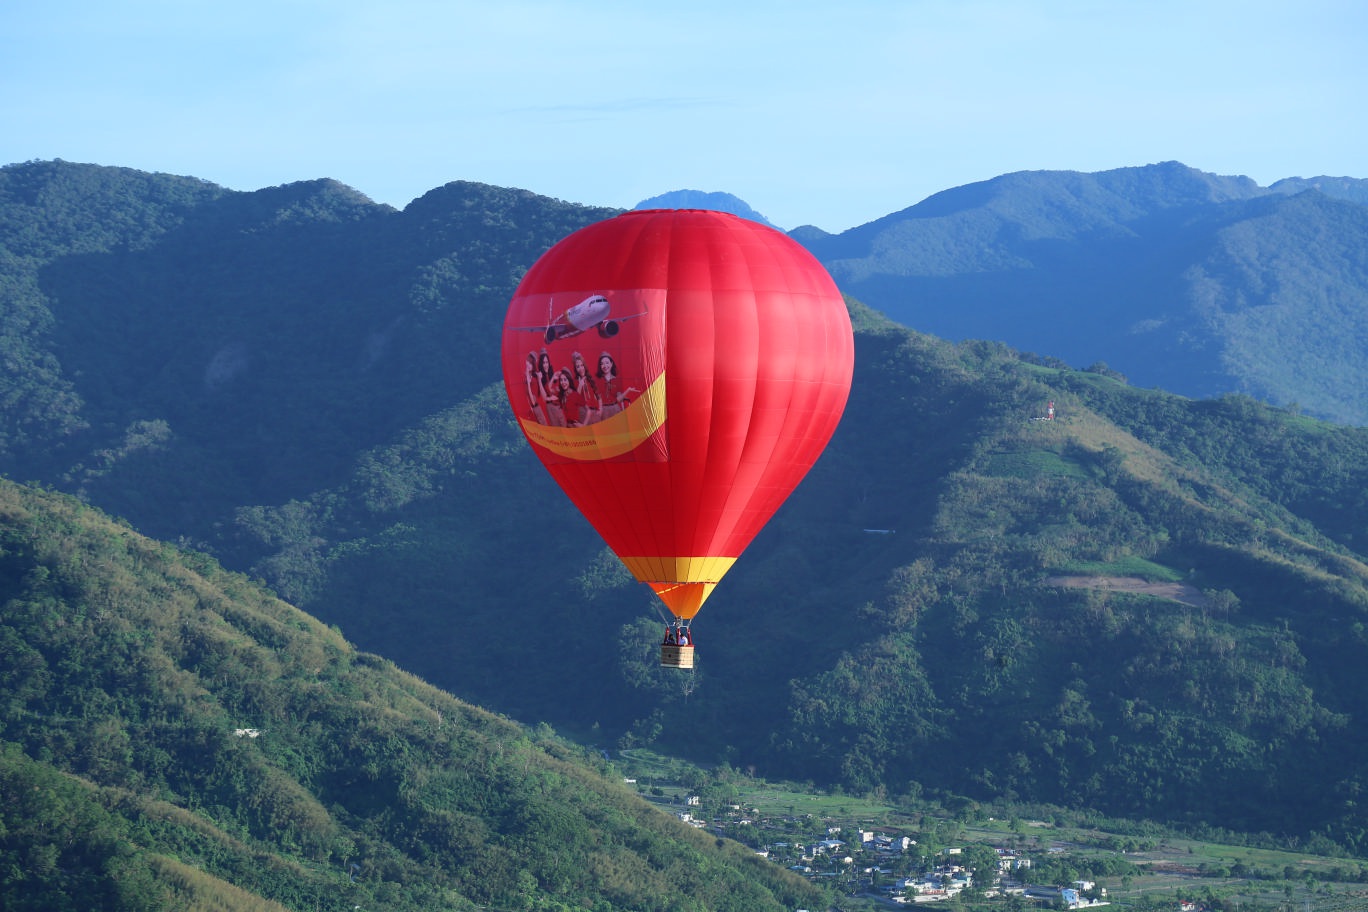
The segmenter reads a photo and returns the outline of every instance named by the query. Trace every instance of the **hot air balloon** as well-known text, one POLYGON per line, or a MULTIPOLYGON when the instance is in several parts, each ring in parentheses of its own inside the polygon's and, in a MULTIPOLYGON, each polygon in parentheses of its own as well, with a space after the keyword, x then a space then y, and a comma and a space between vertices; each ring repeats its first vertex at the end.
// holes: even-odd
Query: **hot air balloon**
POLYGON ((668 612, 661 664, 693 668, 693 619, 716 585, 815 462, 831 437, 845 408, 853 372, 854 342, 848 311, 831 277, 803 247, 779 231, 726 213, 704 210, 646 210, 629 212, 585 227, 558 242, 529 269, 512 298, 502 332, 502 366, 510 404, 529 443, 542 463, 638 581, 648 584, 668 612))

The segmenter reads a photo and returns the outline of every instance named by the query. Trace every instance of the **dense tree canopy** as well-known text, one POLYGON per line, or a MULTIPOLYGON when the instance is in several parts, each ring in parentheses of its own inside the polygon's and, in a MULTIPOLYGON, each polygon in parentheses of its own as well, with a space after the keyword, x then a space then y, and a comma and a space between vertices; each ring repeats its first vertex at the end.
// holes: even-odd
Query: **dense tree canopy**
POLYGON ((0 790, 0 886, 6 909, 166 909, 196 907, 248 910, 346 904, 397 909, 778 910, 816 902, 818 895, 803 880, 661 814, 609 779, 597 755, 462 703, 371 654, 358 653, 333 631, 203 557, 148 540, 69 500, 0 482, 0 790))

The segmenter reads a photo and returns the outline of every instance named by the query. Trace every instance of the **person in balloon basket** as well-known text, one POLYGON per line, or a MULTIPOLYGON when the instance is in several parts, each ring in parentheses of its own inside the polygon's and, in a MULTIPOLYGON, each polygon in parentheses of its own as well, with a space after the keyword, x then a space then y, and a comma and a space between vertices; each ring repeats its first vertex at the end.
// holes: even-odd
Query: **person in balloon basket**
POLYGON ((689 646, 693 645, 690 630, 686 627, 672 624, 667 627, 664 640, 662 645, 689 646))

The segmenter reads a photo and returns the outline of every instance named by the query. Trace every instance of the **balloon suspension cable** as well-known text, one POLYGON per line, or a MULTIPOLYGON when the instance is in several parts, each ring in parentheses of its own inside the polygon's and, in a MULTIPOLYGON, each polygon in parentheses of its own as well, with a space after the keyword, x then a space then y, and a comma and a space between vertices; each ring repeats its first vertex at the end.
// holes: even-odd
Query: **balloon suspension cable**
POLYGON ((663 604, 657 599, 652 598, 652 602, 658 616, 663 623, 669 626, 673 620, 673 616, 665 610, 663 604))
POLYGON ((658 616, 668 629, 676 632, 680 630, 689 630, 692 618, 681 618, 667 611, 659 600, 655 600, 653 606, 656 611, 658 616))

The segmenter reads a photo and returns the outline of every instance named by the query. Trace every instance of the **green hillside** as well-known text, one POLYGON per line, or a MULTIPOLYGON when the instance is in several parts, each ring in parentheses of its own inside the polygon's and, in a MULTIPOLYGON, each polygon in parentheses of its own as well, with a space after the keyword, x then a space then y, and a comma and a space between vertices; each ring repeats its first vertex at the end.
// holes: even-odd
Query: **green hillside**
POLYGON ((291 537, 258 567, 368 645, 486 705, 583 733, 591 726, 688 754, 863 792, 915 795, 926 789, 1102 808, 1108 812, 1310 837, 1320 831, 1355 846, 1362 837, 1353 798, 1364 773, 1355 721, 1368 710, 1356 681, 1363 655, 1368 569, 1354 546, 1364 540, 1363 483, 1368 466, 1368 434, 1305 420, 1241 398, 1203 402, 1129 388, 1107 377, 1025 363, 999 345, 951 346, 856 313, 859 367, 851 407, 827 455, 710 601, 699 625, 701 668, 682 680, 650 666, 658 629, 649 602, 519 448, 496 391, 486 392, 385 451, 365 455, 349 485, 282 508, 253 513, 249 527, 291 537), (1141 577, 1154 591, 1107 580, 1141 577), (1058 406, 1054 421, 1037 420, 1050 400, 1058 406))
MULTIPOLYGON (((607 213, 473 183, 447 185, 397 213, 326 181, 237 195, 181 179, 58 163, 5 168, 0 187, 8 272, 3 472, 69 493, 255 578, 355 643, 467 701, 529 724, 544 722, 597 747, 640 746, 858 794, 1041 802, 1200 827, 1261 831, 1338 851, 1368 852, 1357 796, 1368 783, 1362 727, 1368 699, 1358 679, 1368 641, 1368 431, 1323 423, 1237 395, 1199 401, 1125 385, 1104 365, 1073 371, 1055 356, 1021 355, 1000 342, 949 343, 893 324, 851 298, 858 357, 850 407, 826 455, 713 594, 697 625, 700 667, 690 676, 657 668, 655 599, 629 577, 538 466, 511 420, 495 366, 496 331, 521 272, 560 236, 607 213)), ((1245 201, 1282 212, 1305 198, 1245 201)))
POLYGON ((0 168, 0 347, 0 467, 14 478, 56 480, 160 537, 208 541, 209 528, 243 504, 282 501, 344 478, 358 450, 386 443, 412 424, 487 385, 497 374, 497 339, 509 292, 530 262, 563 235, 612 212, 550 201, 523 191, 456 183, 431 191, 399 213, 333 181, 313 181, 239 194, 187 179, 56 161, 0 168))
POLYGON ((610 778, 597 756, 459 701, 372 654, 357 652, 335 632, 205 558, 147 539, 64 497, 2 482, 0 488, 0 782, 0 895, 6 910, 161 909, 263 910, 312 908, 629 910, 791 909, 820 899, 805 882, 741 847, 709 837, 651 808, 610 778))

